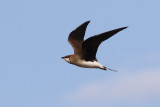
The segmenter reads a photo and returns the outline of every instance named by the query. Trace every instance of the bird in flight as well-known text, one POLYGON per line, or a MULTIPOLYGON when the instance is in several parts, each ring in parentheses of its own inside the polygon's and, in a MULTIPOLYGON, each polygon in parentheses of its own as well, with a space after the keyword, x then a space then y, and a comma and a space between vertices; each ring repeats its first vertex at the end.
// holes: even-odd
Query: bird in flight
POLYGON ((109 70, 116 71, 111 69, 110 69, 106 67, 99 63, 96 57, 96 55, 99 45, 104 41, 120 31, 127 28, 128 27, 124 27, 116 29, 103 33, 90 37, 84 41, 85 32, 88 24, 89 24, 90 21, 86 21, 88 22, 85 22, 78 27, 69 34, 68 41, 70 43, 74 50, 74 54, 73 55, 69 55, 62 57, 65 61, 69 63, 80 67, 87 68, 99 68, 103 70, 109 70))

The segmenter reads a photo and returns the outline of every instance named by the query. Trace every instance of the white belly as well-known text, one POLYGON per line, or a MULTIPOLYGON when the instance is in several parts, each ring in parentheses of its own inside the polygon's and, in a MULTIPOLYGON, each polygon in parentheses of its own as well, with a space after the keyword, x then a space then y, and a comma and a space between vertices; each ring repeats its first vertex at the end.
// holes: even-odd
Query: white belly
POLYGON ((83 67, 86 68, 103 68, 103 65, 96 61, 91 62, 93 61, 87 61, 81 60, 83 61, 79 61, 77 64, 77 66, 83 67))

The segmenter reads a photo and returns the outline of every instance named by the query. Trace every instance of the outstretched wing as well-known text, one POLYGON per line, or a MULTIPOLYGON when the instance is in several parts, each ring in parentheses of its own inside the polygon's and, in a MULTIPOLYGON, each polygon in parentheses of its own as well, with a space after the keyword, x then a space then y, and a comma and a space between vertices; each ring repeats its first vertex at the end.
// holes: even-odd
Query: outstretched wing
POLYGON ((72 46, 74 49, 74 54, 81 54, 82 50, 82 43, 84 42, 84 38, 83 40, 85 34, 86 28, 90 21, 88 21, 84 23, 78 27, 69 34, 68 41, 72 46))
POLYGON ((127 28, 128 27, 123 27, 121 28, 120 28, 106 32, 98 35, 93 36, 89 38, 83 42, 82 47, 83 57, 82 55, 83 59, 85 59, 87 61, 91 61, 96 60, 96 54, 98 47, 101 43, 103 41, 109 38, 120 31, 127 28))

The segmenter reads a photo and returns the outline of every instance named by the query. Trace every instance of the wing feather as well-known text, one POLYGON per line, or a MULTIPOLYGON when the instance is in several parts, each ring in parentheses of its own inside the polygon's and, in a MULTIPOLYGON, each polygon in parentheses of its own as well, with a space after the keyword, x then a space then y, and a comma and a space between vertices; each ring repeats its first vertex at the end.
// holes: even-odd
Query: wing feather
POLYGON ((88 22, 85 22, 78 27, 69 34, 68 41, 74 49, 74 53, 77 54, 81 54, 82 50, 82 44, 84 41, 85 32, 88 24, 89 24, 90 21, 86 21, 88 22))
POLYGON ((128 27, 123 27, 121 28, 120 28, 113 30, 100 34, 93 36, 84 41, 82 45, 83 59, 85 59, 87 61, 91 61, 96 60, 96 56, 97 50, 100 44, 107 39, 111 37, 115 34, 122 30, 127 28, 128 27))

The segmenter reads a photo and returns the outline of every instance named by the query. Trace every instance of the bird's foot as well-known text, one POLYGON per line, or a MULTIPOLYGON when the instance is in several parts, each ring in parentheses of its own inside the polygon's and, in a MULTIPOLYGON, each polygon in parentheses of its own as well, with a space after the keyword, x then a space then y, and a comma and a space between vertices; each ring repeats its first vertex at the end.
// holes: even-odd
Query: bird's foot
POLYGON ((107 70, 105 66, 104 66, 101 68, 99 69, 106 70, 107 70))
POLYGON ((101 68, 100 69, 104 70, 108 70, 112 71, 117 72, 117 70, 115 70, 108 68, 104 66, 101 68))

